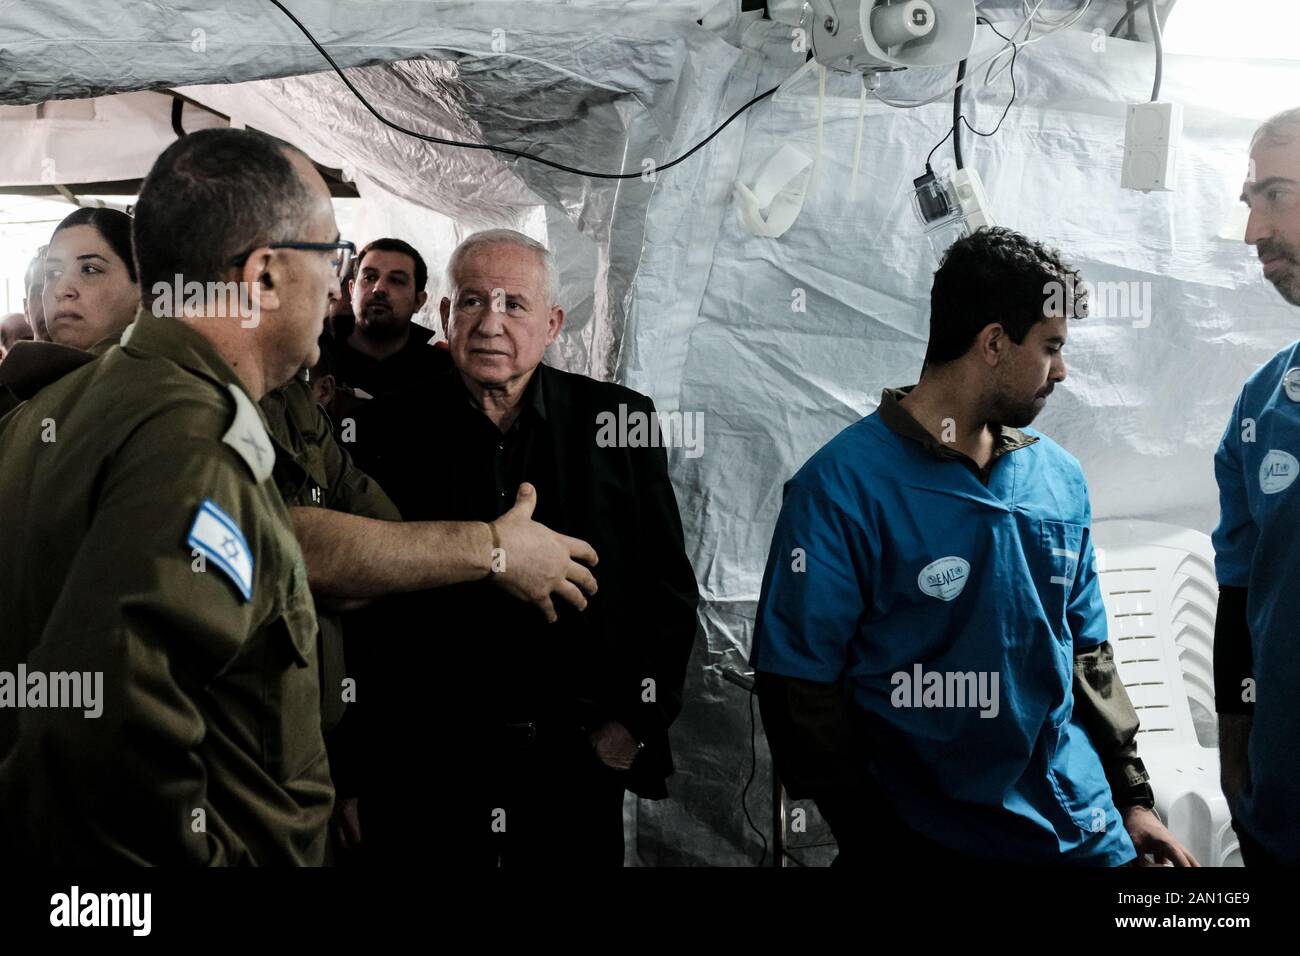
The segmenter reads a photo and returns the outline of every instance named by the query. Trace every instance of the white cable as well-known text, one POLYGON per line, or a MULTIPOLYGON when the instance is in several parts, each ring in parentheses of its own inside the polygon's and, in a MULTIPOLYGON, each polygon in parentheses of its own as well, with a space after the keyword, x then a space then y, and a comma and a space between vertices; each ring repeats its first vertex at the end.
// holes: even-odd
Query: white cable
MULTIPOLYGON (((1072 17, 1076 19, 1082 11, 1078 10, 1071 10, 1053 19, 1050 19, 1042 15, 1036 15, 1036 20, 1046 26, 1061 29, 1073 22, 1072 17)), ((1083 9, 1090 5, 1091 0, 1083 4, 1083 9)), ((1025 5, 1025 0, 1022 0, 1022 10, 1025 5)))
POLYGON ((822 163, 823 147, 823 108, 825 93, 826 80, 828 69, 825 65, 819 64, 819 89, 817 105, 817 128, 816 153, 807 189, 808 194, 812 195, 816 188, 822 163))
POLYGON ((1006 52, 1008 48, 1017 51, 1019 47, 1043 38, 1054 31, 1048 31, 1035 38, 1031 38, 1034 21, 1044 0, 1037 0, 1032 10, 1026 11, 1027 0, 1021 0, 1021 7, 1023 18, 1020 24, 1011 32, 1010 41, 1001 48, 989 64, 984 76, 984 86, 989 86, 1001 75, 1003 68, 998 68, 997 73, 994 72, 997 62, 1006 52), (1019 34, 1023 30, 1025 35, 1023 40, 1018 40, 1019 34))
MULTIPOLYGON (((897 108, 918 108, 948 98, 959 87, 971 82, 978 71, 987 66, 991 69, 991 64, 1001 57, 1016 44, 1015 36, 1031 22, 1028 15, 1011 34, 1011 40, 1005 43, 998 51, 969 70, 966 77, 945 90, 925 100, 912 103, 889 100, 879 95, 878 91, 872 91, 875 98, 886 105, 897 108)), ((1033 11, 1035 12, 1044 0, 1039 0, 1033 11)))
MULTIPOLYGON (((1072 26, 1087 12, 1093 0, 1084 0, 1079 8, 1065 21, 1046 21, 1038 17, 1038 10, 1045 0, 1039 0, 1029 16, 1030 20, 1038 18, 1039 22, 1052 24, 1053 28, 1042 33, 1036 37, 1029 38, 1027 32, 1026 39, 1019 44, 1021 48, 1040 41, 1045 38, 1072 26)), ((994 73, 992 65, 986 74, 985 85, 995 82, 1006 70, 1009 66, 1009 60, 1006 65, 1002 66, 994 73)), ((1006 53, 1005 47, 998 55, 1000 57, 1006 53)), ((1015 41, 1015 32, 1011 38, 1015 41)), ((1024 0, 1022 0, 1022 10, 1024 5, 1024 0)))
MULTIPOLYGON (((1083 4, 1073 20, 1061 27, 1024 41, 1016 42, 1015 37, 1026 24, 1030 22, 1027 17, 1011 35, 1013 40, 1004 44, 996 53, 969 69, 967 75, 962 81, 927 99, 916 102, 905 102, 890 100, 880 95, 878 91, 873 91, 871 95, 884 104, 895 108, 908 109, 923 107, 947 98, 959 87, 971 82, 978 71, 1004 56, 1015 46, 1023 47, 1041 40, 1073 24, 1086 11, 1092 0, 1083 0, 1083 4)), ((1033 12, 1035 13, 1044 0, 1038 0, 1033 12)))
POLYGON ((859 102, 858 126, 854 151, 853 166, 849 194, 851 199, 856 196, 856 185, 859 169, 863 131, 865 120, 865 110, 868 91, 866 74, 863 74, 859 102))
POLYGON ((947 98, 959 87, 971 82, 974 78, 974 73, 1002 55, 1006 48, 1004 50, 985 60, 976 65, 974 69, 969 71, 966 77, 961 81, 952 85, 943 91, 925 100, 917 102, 902 102, 889 100, 880 95, 878 91, 872 91, 872 96, 881 102, 892 107, 908 109, 922 107, 947 98))

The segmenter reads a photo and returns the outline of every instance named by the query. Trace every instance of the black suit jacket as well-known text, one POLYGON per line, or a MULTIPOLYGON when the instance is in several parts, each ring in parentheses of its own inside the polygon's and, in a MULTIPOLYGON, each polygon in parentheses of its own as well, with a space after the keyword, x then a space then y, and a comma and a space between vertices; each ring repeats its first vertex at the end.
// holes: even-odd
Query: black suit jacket
MULTIPOLYGON (((555 599, 561 622, 545 637, 558 653, 578 654, 573 692, 594 703, 600 716, 621 722, 645 745, 628 774, 626 787, 644 798, 666 797, 664 779, 674 771, 667 729, 681 710, 686 669, 696 631, 697 584, 685 552, 682 527, 662 445, 600 447, 597 441, 601 413, 654 413, 653 401, 629 389, 541 365, 537 369, 545 400, 549 452, 559 493, 540 500, 536 516, 555 530, 590 542, 600 557, 594 572, 600 589, 580 614, 555 599)), ((357 417, 355 451, 358 464, 385 488, 408 520, 463 519, 469 516, 449 511, 439 499, 439 485, 456 465, 455 430, 440 425, 447 403, 465 399, 453 372, 428 388, 375 400, 357 417)), ((488 583, 455 586, 484 601, 513 601, 488 583)), ((432 605, 455 589, 438 589, 432 605)), ((473 635, 447 635, 447 639, 473 641, 473 635)), ((470 685, 491 674, 468 674, 470 685)))

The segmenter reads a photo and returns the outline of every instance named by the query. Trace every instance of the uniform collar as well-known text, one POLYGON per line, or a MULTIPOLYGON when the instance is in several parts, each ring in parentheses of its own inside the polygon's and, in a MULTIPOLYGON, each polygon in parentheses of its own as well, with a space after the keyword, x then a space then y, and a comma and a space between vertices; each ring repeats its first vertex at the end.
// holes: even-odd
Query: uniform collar
POLYGON ((52 342, 24 340, 16 343, 0 364, 0 387, 7 387, 18 399, 27 400, 43 388, 72 371, 94 360, 97 356, 90 352, 52 342))
MULTIPOLYGON (((959 450, 938 441, 907 411, 898 402, 916 387, 884 388, 878 411, 884 424, 897 434, 920 443, 928 452, 939 458, 972 461, 969 457, 959 450)), ((1035 443, 1039 439, 1011 426, 997 425, 999 431, 990 463, 1003 455, 1035 443)))
MULTIPOLYGON (((273 473, 284 494, 286 501, 297 501, 308 479, 319 489, 329 488, 329 476, 320 454, 314 454, 310 443, 317 439, 309 438, 302 430, 301 416, 319 410, 323 416, 325 412, 312 399, 309 387, 298 375, 290 381, 268 393, 258 405, 267 423, 269 435, 276 454, 276 460, 273 473), (294 404, 298 408, 297 415, 291 408, 294 404)), ((313 494, 320 495, 317 489, 313 494)))
POLYGON ((225 388, 233 384, 247 394, 247 389, 231 367, 203 335, 179 320, 169 317, 156 315, 142 307, 137 313, 134 321, 123 334, 121 344, 128 349, 142 351, 161 356, 196 374, 209 379, 225 388))
POLYGON ((251 398, 246 387, 210 341, 193 328, 174 318, 154 315, 152 311, 140 308, 134 322, 122 335, 121 347, 125 351, 156 355, 217 386, 220 391, 229 395, 234 402, 234 417, 222 440, 237 452, 247 463, 255 479, 260 482, 271 476, 277 455, 264 412, 251 398))
POLYGON ((125 331, 105 337, 85 350, 45 340, 32 340, 16 343, 0 366, 0 387, 7 387, 16 396, 24 400, 33 396, 41 389, 80 367, 90 363, 116 345, 125 334, 125 331))

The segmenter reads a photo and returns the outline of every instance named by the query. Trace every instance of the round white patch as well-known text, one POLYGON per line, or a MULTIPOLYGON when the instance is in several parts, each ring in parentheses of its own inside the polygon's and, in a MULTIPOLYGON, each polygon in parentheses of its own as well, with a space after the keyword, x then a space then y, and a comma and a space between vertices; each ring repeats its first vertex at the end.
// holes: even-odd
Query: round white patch
POLYGON ((1286 372, 1283 379, 1283 388, 1286 395, 1292 402, 1300 402, 1300 367, 1293 367, 1286 372))
POLYGON ((1288 488, 1300 474, 1300 463, 1295 456, 1285 451, 1272 449, 1265 456, 1260 467, 1259 478, 1261 490, 1266 494, 1275 494, 1288 488))
POLYGON ((944 601, 952 601, 963 591, 969 577, 969 564, 965 559, 955 556, 948 556, 934 561, 922 569, 918 576, 918 586, 922 592, 944 601))

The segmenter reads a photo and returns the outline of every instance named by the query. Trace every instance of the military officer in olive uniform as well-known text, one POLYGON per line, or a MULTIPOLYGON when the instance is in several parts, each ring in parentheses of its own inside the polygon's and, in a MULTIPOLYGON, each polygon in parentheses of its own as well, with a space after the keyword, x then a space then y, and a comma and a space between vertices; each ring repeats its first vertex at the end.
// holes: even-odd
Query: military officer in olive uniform
POLYGON ((145 290, 177 273, 201 281, 236 279, 259 291, 257 323, 210 303, 203 313, 169 318, 142 309, 123 344, 47 385, 0 421, 0 496, 10 503, 0 538, 0 672, 102 674, 104 700, 97 718, 78 708, 49 706, 28 692, 24 707, 0 707, 0 858, 48 863, 319 864, 334 796, 321 731, 315 618, 302 554, 272 474, 275 452, 256 401, 312 361, 328 299, 339 296, 337 233, 326 185, 305 157, 251 131, 207 130, 181 139, 162 154, 145 182, 137 208, 136 251, 145 290))

